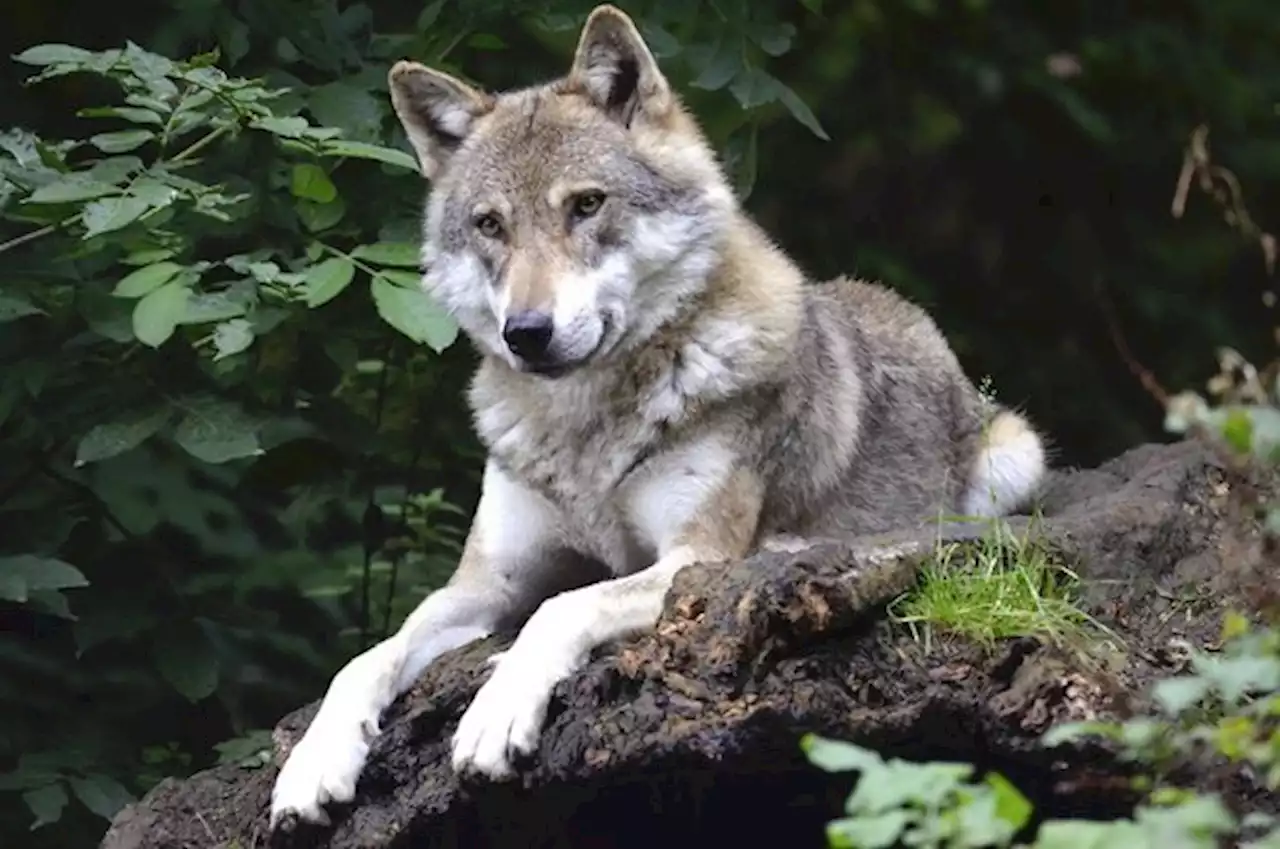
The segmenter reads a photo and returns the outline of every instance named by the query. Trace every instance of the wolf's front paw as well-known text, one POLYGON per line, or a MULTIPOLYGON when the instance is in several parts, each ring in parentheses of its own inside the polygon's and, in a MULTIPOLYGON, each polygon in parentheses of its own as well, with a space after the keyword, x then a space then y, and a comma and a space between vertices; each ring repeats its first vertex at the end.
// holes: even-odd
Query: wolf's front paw
POLYGON ((575 665, 569 658, 550 651, 537 655, 519 650, 514 646, 493 663, 494 673, 482 687, 462 717, 452 740, 452 762, 455 772, 473 771, 494 780, 508 778, 513 774, 511 763, 516 756, 531 754, 537 747, 542 726, 555 684, 572 673, 575 665))
POLYGON ((367 758, 369 746, 367 737, 377 733, 376 720, 351 717, 331 718, 318 714, 301 741, 296 745, 278 776, 273 789, 269 828, 291 830, 299 821, 328 826, 329 818, 322 806, 330 802, 344 803, 353 800, 357 781, 367 758))

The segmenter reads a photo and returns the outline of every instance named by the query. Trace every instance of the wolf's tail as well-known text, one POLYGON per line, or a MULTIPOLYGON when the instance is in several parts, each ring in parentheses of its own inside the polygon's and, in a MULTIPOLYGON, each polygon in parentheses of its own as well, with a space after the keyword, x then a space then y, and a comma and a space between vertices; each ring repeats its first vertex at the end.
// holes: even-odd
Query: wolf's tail
POLYGON ((989 421, 983 433, 961 509, 965 517, 985 518, 1006 515, 1025 505, 1041 486, 1047 470, 1046 448, 1042 437, 1022 414, 1002 408, 989 421))

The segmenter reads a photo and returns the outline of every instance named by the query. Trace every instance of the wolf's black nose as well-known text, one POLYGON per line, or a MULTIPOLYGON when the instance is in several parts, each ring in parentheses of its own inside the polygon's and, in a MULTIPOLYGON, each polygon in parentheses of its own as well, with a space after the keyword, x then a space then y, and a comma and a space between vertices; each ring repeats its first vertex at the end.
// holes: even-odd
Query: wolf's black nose
POLYGON ((549 314, 533 310, 527 310, 515 314, 507 318, 502 331, 503 339, 513 353, 525 360, 537 360, 544 357, 552 339, 554 328, 553 318, 549 314))

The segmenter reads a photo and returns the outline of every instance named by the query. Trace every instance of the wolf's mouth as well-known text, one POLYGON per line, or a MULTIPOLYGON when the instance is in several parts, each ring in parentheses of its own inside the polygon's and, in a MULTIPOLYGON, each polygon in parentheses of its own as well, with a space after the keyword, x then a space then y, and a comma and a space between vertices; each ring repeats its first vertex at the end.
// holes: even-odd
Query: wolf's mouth
POLYGON ((586 367, 606 351, 610 338, 614 323, 613 315, 605 314, 601 318, 601 333, 595 346, 585 355, 570 361, 550 361, 522 360, 520 364, 522 371, 547 379, 555 379, 586 367))

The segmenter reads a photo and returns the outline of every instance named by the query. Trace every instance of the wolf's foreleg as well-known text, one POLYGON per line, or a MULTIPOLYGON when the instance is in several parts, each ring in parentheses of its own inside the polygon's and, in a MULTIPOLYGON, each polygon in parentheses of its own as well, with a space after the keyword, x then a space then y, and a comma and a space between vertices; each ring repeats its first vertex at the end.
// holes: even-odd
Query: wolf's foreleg
POLYGON ((676 573, 689 564, 737 559, 745 554, 753 538, 761 504, 761 486, 752 472, 732 468, 731 457, 726 463, 679 465, 680 473, 657 477, 631 500, 642 530, 646 519, 661 519, 661 526, 647 528, 660 554, 653 566, 636 573, 562 593, 544 601, 522 629, 462 717, 453 739, 453 767, 459 771, 473 771, 494 779, 512 776, 512 759, 536 749, 554 686, 580 668, 594 647, 653 628, 661 613, 664 599, 676 573))
POLYGON ((417 679, 422 670, 442 653, 488 635, 502 624, 530 613, 552 582, 548 574, 553 568, 558 519, 551 505, 490 464, 485 470, 482 493, 459 566, 447 585, 427 596, 409 616, 397 633, 351 660, 336 674, 309 728, 291 752, 274 785, 270 818, 272 828, 293 817, 322 824, 329 820, 322 807, 328 802, 350 802, 383 711, 417 679))

